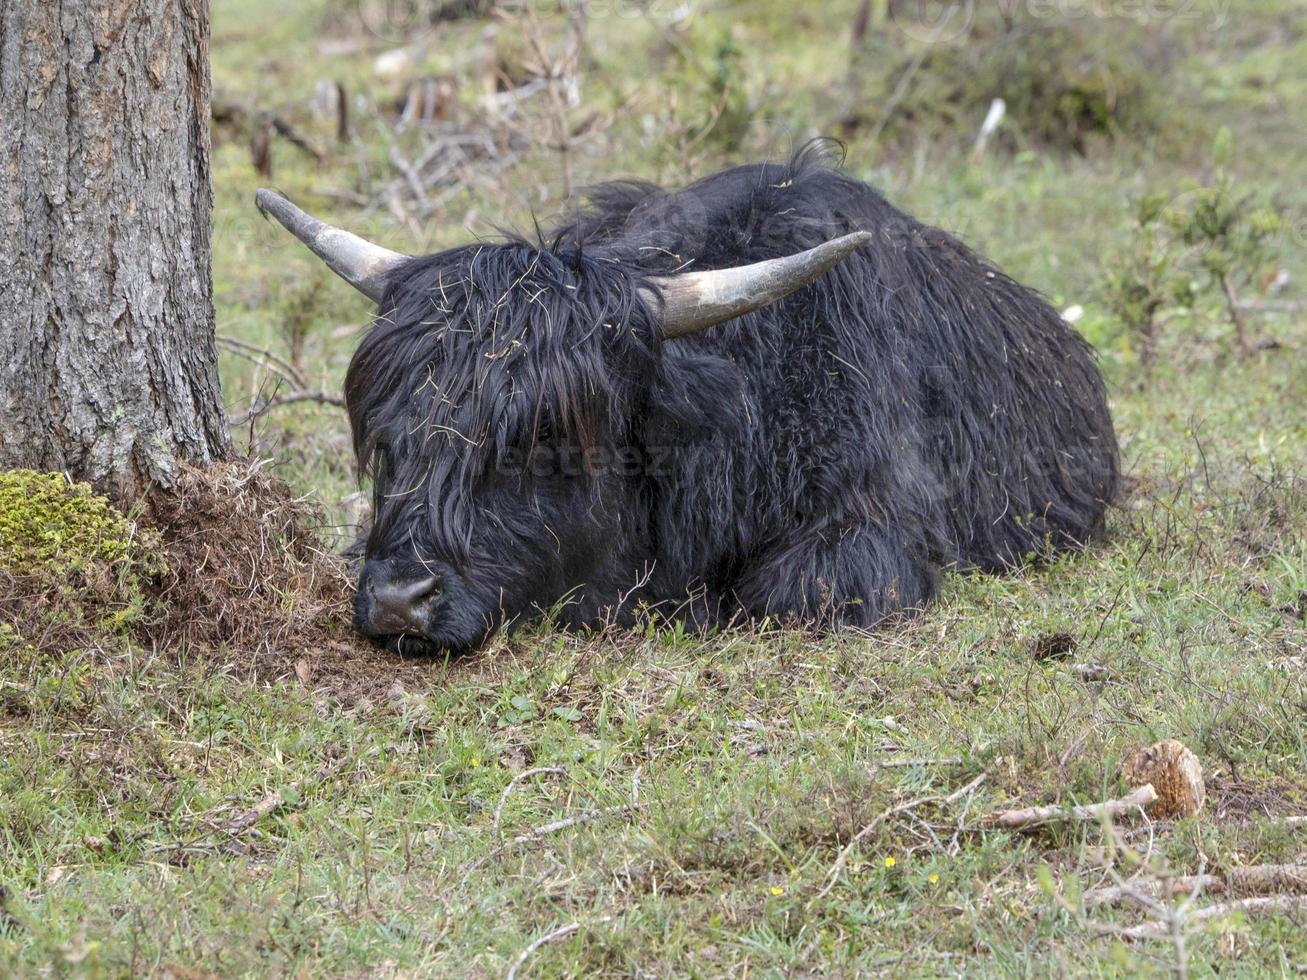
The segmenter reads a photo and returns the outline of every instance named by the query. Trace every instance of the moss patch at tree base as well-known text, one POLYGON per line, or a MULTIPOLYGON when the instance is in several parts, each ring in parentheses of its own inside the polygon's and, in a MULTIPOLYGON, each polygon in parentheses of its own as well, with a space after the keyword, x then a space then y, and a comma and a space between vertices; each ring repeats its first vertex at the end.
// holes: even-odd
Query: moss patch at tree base
POLYGON ((0 472, 0 651, 16 644, 61 647, 79 646, 118 636, 142 618, 146 605, 146 583, 164 574, 160 534, 116 509, 86 483, 74 483, 63 475, 19 470, 0 472))
POLYGON ((72 482, 61 474, 0 471, 0 652, 16 649, 57 655, 81 648, 118 649, 131 645, 183 654, 221 650, 225 665, 250 668, 269 676, 291 675, 300 656, 336 645, 355 655, 349 632, 350 584, 341 561, 323 549, 314 532, 318 521, 311 508, 282 481, 262 471, 259 463, 234 461, 203 468, 184 466, 173 488, 152 492, 137 514, 124 514, 86 484, 72 482))

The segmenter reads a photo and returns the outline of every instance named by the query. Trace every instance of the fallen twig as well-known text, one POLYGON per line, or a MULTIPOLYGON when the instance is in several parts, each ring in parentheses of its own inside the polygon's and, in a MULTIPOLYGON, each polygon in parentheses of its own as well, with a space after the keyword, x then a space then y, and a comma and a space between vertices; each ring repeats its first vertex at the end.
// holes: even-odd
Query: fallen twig
POLYGON ((937 758, 920 757, 914 758, 880 760, 872 764, 878 768, 902 768, 936 766, 954 766, 961 765, 963 760, 959 757, 945 757, 937 758))
POLYGON ((1112 820, 1145 808, 1157 799, 1157 793, 1151 784, 1144 784, 1122 798, 1091 805, 1068 807, 1056 805, 998 811, 987 817, 987 822, 1006 829, 1025 829, 1053 821, 1066 820, 1085 822, 1098 822, 1106 818, 1112 820))
POLYGON ((320 164, 324 162, 326 156, 323 150, 318 147, 281 116, 271 112, 264 117, 275 132, 320 164))
MULTIPOLYGON (((231 836, 240 836, 262 819, 278 809, 287 802, 286 798, 287 790, 283 788, 274 791, 234 819, 227 829, 231 836)), ((294 796, 300 797, 307 788, 323 781, 343 763, 343 756, 329 760, 307 777, 291 785, 290 790, 294 796)))
MULTIPOLYGON (((583 924, 579 922, 573 922, 558 928, 536 939, 523 949, 508 971, 506 980, 515 980, 519 970, 534 953, 541 947, 549 943, 568 936, 582 928, 583 924)), ((598 924, 611 921, 612 916, 605 916, 595 920, 593 924, 598 924)))
POLYGON ((1307 892, 1307 865, 1256 865, 1234 868, 1225 876, 1202 874, 1133 885, 1129 887, 1113 886, 1096 889, 1085 894, 1084 899, 1087 908, 1135 899, 1137 893, 1153 898, 1175 897, 1194 894, 1199 891, 1214 895, 1252 896, 1307 892))
MULTIPOLYGON (((1187 912, 1188 923, 1198 923, 1240 912, 1271 914, 1278 912, 1307 911, 1307 896, 1275 896, 1248 898, 1220 903, 1187 912)), ((1110 927, 1111 934, 1123 939, 1136 940, 1170 937, 1174 928, 1168 923, 1154 921, 1131 927, 1110 927)))
POLYGON ((566 775, 566 770, 560 767, 540 767, 527 770, 513 777, 504 790, 495 811, 492 829, 492 841, 497 847, 500 843, 500 832, 502 812, 505 805, 513 790, 523 781, 533 776, 542 775, 566 775))
POLYGON ((841 851, 828 872, 826 884, 816 895, 814 900, 822 899, 831 892, 848 858, 856 846, 879 825, 891 817, 930 803, 946 804, 954 802, 971 792, 987 778, 987 773, 982 773, 963 787, 945 796, 931 796, 919 798, 895 805, 879 815, 855 834, 841 851))
POLYGON ((966 791, 961 809, 956 818, 954 831, 947 849, 949 855, 955 857, 960 853, 961 845, 961 836, 965 828, 966 820, 975 797, 975 791, 980 784, 976 783, 966 791))
POLYGON ((465 886, 474 871, 500 855, 521 846, 536 842, 562 830, 589 823, 601 818, 617 814, 628 814, 643 808, 637 805, 628 804, 587 811, 539 826, 516 836, 507 842, 495 847, 489 852, 467 865, 461 884, 465 886))

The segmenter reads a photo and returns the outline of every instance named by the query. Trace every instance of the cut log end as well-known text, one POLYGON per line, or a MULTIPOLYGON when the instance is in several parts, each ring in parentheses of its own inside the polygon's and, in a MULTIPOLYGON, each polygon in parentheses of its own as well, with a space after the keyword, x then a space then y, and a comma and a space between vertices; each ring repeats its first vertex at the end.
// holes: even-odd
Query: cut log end
POLYGON ((1161 819, 1176 819, 1196 815, 1205 803, 1205 786, 1201 764, 1195 754, 1176 739, 1167 739, 1133 753, 1122 766, 1122 777, 1133 787, 1151 783, 1157 794, 1157 800, 1147 808, 1150 816, 1161 819))

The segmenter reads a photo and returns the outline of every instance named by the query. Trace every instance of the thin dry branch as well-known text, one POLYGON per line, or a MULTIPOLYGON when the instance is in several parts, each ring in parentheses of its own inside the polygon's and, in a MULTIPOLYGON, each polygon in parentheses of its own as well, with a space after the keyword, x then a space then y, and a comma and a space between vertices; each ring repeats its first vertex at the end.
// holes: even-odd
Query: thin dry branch
POLYGON ((473 872, 495 858, 518 847, 537 842, 546 838, 553 834, 566 829, 587 824, 601 818, 618 814, 631 814, 643 808, 639 805, 628 804, 594 809, 541 825, 515 837, 505 843, 495 847, 491 851, 472 862, 466 867, 461 886, 465 886, 473 872))
POLYGON ((326 158, 325 152, 301 133, 297 129, 281 116, 275 113, 270 113, 265 117, 276 133, 320 164, 324 162, 326 158))
MULTIPOLYGON (((1154 918, 1146 925, 1151 929, 1150 938, 1170 940, 1174 956, 1173 973, 1182 980, 1188 976, 1188 941, 1193 920, 1190 915, 1191 908, 1202 891, 1201 883, 1196 884, 1194 891, 1181 901, 1164 904, 1147 894, 1145 890, 1158 880, 1156 870, 1148 865, 1144 860, 1140 876, 1150 874, 1155 877, 1139 877, 1126 881, 1112 866, 1106 869, 1109 876, 1125 898, 1147 911, 1154 918)), ((1114 923, 1105 924, 1088 920, 1080 909, 1073 905, 1060 893, 1054 899, 1083 926, 1098 935, 1108 935, 1123 939, 1137 938, 1129 934, 1134 927, 1123 927, 1114 923)), ((1205 864, 1200 867, 1196 880, 1205 879, 1205 864)), ((1107 828, 1110 837, 1119 837, 1110 824, 1107 828)))
MULTIPOLYGON (((516 980, 519 970, 540 947, 576 932, 583 927, 583 923, 573 922, 553 930, 531 942, 517 957, 506 975, 506 980, 516 980)), ((596 920, 593 924, 605 923, 611 921, 612 916, 604 916, 596 920)))
POLYGON ((402 221, 412 221, 415 232, 421 235, 420 221, 440 212, 447 199, 473 183, 492 179, 513 167, 528 144, 526 138, 506 125, 489 128, 463 128, 455 122, 429 124, 417 128, 423 145, 420 153, 411 161, 404 156, 398 146, 398 133, 379 115, 372 119, 382 140, 390 146, 388 153, 390 165, 399 176, 377 187, 371 202, 372 207, 386 206, 402 221))
POLYGON ((963 787, 945 796, 927 796, 904 802, 891 807, 876 817, 859 831, 840 852, 827 874, 827 882, 813 899, 818 900, 826 897, 834 887, 849 857, 856 846, 877 827, 891 817, 910 811, 927 804, 949 804, 970 793, 987 778, 987 773, 982 773, 963 787))
POLYGON ((234 426, 244 425, 273 409, 297 403, 312 403, 344 408, 347 403, 342 395, 319 390, 300 390, 277 395, 257 403, 247 411, 231 419, 230 424, 234 426))
POLYGON ((877 768, 905 768, 935 766, 947 767, 961 765, 963 761, 960 757, 916 757, 899 759, 879 760, 872 764, 877 768))
POLYGON ((289 361, 269 350, 229 336, 218 334, 215 338, 217 344, 235 355, 246 359, 279 375, 297 389, 307 388, 308 383, 300 370, 289 361))
MULTIPOLYGON (((1248 898, 1220 903, 1187 912, 1188 924, 1196 924, 1224 917, 1239 912, 1255 914, 1274 914, 1280 912, 1307 912, 1307 896, 1275 896, 1248 898)), ((1128 940, 1171 938, 1173 930, 1171 923, 1152 921, 1131 927, 1110 927, 1110 934, 1128 940)))
POLYGON ((1142 810, 1157 800, 1157 793, 1150 783, 1137 788, 1125 797, 1091 805, 1068 807, 1055 805, 998 811, 989 816, 985 822, 1007 829, 1025 829, 1056 821, 1100 822, 1104 819, 1113 820, 1142 810))
POLYGON ((1113 886, 1096 889, 1085 894, 1084 900, 1087 908, 1133 900, 1137 892, 1152 898, 1176 897, 1190 895, 1200 891, 1214 895, 1259 896, 1307 892, 1307 865, 1256 865, 1233 868, 1227 876, 1204 874, 1136 884, 1129 887, 1113 886))
MULTIPOLYGON (((258 822, 287 803, 287 789, 283 788, 274 791, 234 819, 227 829, 231 836, 236 837, 246 832, 258 822)), ((343 763, 343 757, 338 757, 329 760, 304 779, 292 784, 290 794, 298 798, 303 795, 305 790, 325 780, 343 763)))
POLYGON ((503 809, 514 789, 522 782, 531 777, 541 775, 566 775, 566 770, 561 767, 540 767, 527 770, 513 777, 504 790, 495 811, 492 829, 492 841, 497 847, 501 842, 501 821, 503 809))
POLYGON ((252 129, 250 137, 250 149, 252 163, 258 173, 269 179, 273 174, 272 158, 272 142, 274 134, 280 136, 309 156, 321 167, 326 158, 324 152, 316 146, 281 116, 270 112, 264 112, 259 115, 258 120, 252 129))

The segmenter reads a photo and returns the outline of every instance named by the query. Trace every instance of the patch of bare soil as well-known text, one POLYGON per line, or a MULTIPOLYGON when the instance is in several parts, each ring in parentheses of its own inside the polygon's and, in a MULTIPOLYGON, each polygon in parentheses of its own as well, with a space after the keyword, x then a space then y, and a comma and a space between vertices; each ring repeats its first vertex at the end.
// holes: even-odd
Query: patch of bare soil
MULTIPOLYGON (((325 549, 313 529, 322 523, 312 504, 255 462, 245 460, 184 469, 173 489, 152 496, 143 520, 159 538, 164 573, 152 581, 148 614, 134 630, 135 638, 158 649, 200 653, 208 662, 267 681, 289 681, 346 706, 392 699, 398 689, 413 693, 451 683, 477 683, 491 688, 505 675, 550 655, 531 645, 501 634, 484 650, 467 657, 401 656, 372 645, 355 634, 351 626, 352 577, 343 559, 325 549)), ((574 656, 603 658, 619 654, 618 644, 629 634, 604 631, 568 639, 574 656)))

